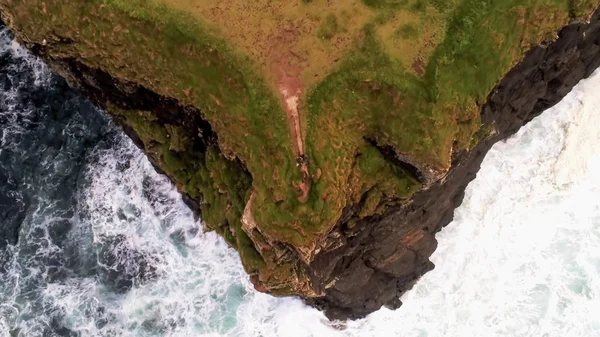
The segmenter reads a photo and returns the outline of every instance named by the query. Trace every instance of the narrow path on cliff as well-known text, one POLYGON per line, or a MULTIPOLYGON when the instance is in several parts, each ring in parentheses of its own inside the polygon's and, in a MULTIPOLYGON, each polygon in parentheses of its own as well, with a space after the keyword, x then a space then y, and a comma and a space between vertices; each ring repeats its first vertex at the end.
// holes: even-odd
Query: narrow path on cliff
POLYGON ((600 139, 598 126, 600 122, 600 72, 577 87, 561 104, 530 123, 511 139, 496 145, 488 155, 478 176, 467 189, 464 203, 456 212, 456 219, 439 236, 440 246, 432 258, 436 265, 403 299, 405 305, 397 311, 383 309, 360 321, 330 324, 323 314, 293 299, 279 299, 254 291, 235 252, 215 233, 205 233, 168 180, 156 173, 141 151, 100 112, 52 77, 45 66, 22 50, 3 31, 0 35, 0 119, 0 205, 16 205, 15 211, 0 214, 0 229, 17 223, 19 241, 0 249, 0 337, 19 336, 339 336, 351 337, 384 336, 532 336, 599 336, 600 320, 595 310, 600 299, 600 139))
POLYGON ((289 75, 285 67, 279 66, 277 70, 279 77, 278 87, 284 104, 290 129, 291 137, 294 143, 294 150, 298 167, 302 174, 302 181, 296 185, 300 194, 298 198, 302 203, 308 201, 308 195, 310 188, 310 178, 308 170, 308 161, 305 152, 303 134, 301 128, 301 119, 299 107, 299 101, 303 91, 303 86, 298 76, 289 75))

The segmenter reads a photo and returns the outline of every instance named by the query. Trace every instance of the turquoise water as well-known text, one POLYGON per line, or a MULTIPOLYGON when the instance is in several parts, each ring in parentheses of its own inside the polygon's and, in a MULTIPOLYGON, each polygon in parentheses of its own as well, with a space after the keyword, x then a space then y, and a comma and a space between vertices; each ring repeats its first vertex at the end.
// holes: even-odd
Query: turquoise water
MULTIPOLYGON (((403 296, 404 306, 395 311, 383 309, 359 321, 329 323, 322 314, 294 299, 277 299, 257 292, 251 286, 236 254, 215 233, 203 233, 201 220, 195 220, 170 182, 158 174, 132 142, 106 120, 80 161, 77 182, 70 187, 69 212, 60 216, 67 220, 66 243, 57 240, 48 230, 57 218, 47 211, 57 203, 50 195, 37 194, 46 201, 23 219, 19 242, 7 248, 9 263, 0 276, 0 336, 320 336, 512 336, 600 336, 600 228, 600 73, 595 74, 555 107, 533 121, 512 138, 496 145, 488 155, 477 178, 469 185, 463 205, 455 211, 455 221, 438 235, 439 247, 432 258, 437 267, 421 279, 412 291, 403 296), (77 259, 77 265, 61 264, 61 273, 53 274, 43 258, 54 255, 77 259)), ((46 67, 4 36, 1 48, 24 65, 20 71, 30 71, 35 79, 29 86, 52 86, 46 67)), ((5 120, 3 139, 24 132, 17 126, 34 113, 30 104, 7 104, 5 114, 16 118, 5 120)), ((86 119, 74 113, 68 125, 85 127, 86 119)), ((49 175, 65 171, 54 161, 38 163, 51 168, 49 175)), ((4 95, 16 102, 19 90, 4 95)))

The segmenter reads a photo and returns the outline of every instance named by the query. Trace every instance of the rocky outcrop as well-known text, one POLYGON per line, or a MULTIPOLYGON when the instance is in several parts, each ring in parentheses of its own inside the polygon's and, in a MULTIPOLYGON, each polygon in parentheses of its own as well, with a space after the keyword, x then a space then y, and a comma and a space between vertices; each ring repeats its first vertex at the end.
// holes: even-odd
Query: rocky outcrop
POLYGON ((319 254, 310 266, 317 284, 325 286, 325 296, 307 302, 326 311, 328 317, 341 319, 361 317, 385 305, 394 309, 400 305, 399 296, 412 287, 419 277, 435 267, 428 259, 438 245, 434 235, 452 221, 454 209, 461 204, 466 186, 474 179, 486 154, 494 144, 516 133, 520 127, 560 101, 582 79, 587 77, 600 66, 600 9, 591 18, 590 23, 574 22, 562 29, 556 41, 535 48, 526 55, 522 62, 512 69, 491 93, 481 111, 483 125, 480 143, 468 152, 454 153, 452 167, 446 176, 426 189, 415 194, 410 202, 383 215, 362 220, 352 229, 346 228, 346 220, 353 214, 350 209, 337 227, 348 238, 343 246, 335 250, 319 254))
MULTIPOLYGON (((62 50, 61 45, 73 47, 74 41, 57 35, 52 41, 30 39, 16 32, 29 49, 49 62, 55 70, 94 102, 109 111, 138 146, 144 150, 157 169, 170 177, 183 193, 187 204, 197 212, 205 211, 207 194, 212 191, 203 190, 199 193, 189 187, 196 178, 188 172, 205 169, 199 162, 218 167, 200 175, 213 178, 221 167, 244 179, 237 180, 209 181, 219 195, 210 204, 222 206, 221 213, 233 213, 214 227, 227 241, 239 250, 245 266, 258 290, 280 295, 300 295, 311 305, 323 309, 331 319, 359 318, 385 305, 394 309, 401 305, 399 296, 411 287, 418 278, 435 267, 428 259, 438 245, 434 235, 451 221, 454 209, 461 203, 467 184, 474 178, 485 155, 493 144, 513 134, 523 125, 565 96, 578 81, 587 76, 600 65, 600 10, 587 22, 572 22, 560 32, 557 40, 535 47, 504 78, 494 89, 483 106, 479 106, 482 125, 477 133, 475 145, 466 150, 464 146, 456 146, 449 169, 434 169, 378 139, 363 138, 389 163, 416 178, 422 189, 406 200, 397 197, 387 204, 378 199, 374 206, 384 205, 379 212, 363 214, 369 201, 367 193, 362 194, 359 201, 344 208, 341 216, 330 230, 309 245, 295 246, 283 239, 270 236, 251 211, 255 195, 248 182, 253 178, 246 162, 221 149, 218 131, 196 106, 157 92, 139 83, 119 78, 110 71, 92 66, 62 50), (221 159, 208 163, 211 153, 217 153, 221 159), (229 201, 222 205, 218 203, 221 197, 229 201), (161 137, 150 138, 157 132, 161 137)), ((394 88, 382 89, 380 84, 364 81, 356 86, 356 90, 366 88, 369 94, 389 94, 394 104, 401 99, 394 88)), ((322 173, 320 167, 310 179, 318 181, 322 173)), ((212 96, 217 106, 222 107, 222 101, 212 96)), ((301 182, 309 181, 304 171, 301 182)), ((300 166, 305 165, 304 156, 300 166)))

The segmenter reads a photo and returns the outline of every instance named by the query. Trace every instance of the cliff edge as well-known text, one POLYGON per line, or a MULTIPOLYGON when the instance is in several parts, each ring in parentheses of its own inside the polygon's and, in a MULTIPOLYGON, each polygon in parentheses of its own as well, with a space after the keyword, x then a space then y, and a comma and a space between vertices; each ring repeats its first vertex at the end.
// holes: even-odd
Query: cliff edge
POLYGON ((598 0, 451 0, 350 0, 337 3, 321 0, 269 1, 163 0, 0 0, 0 15, 25 46, 44 59, 72 85, 113 116, 157 168, 172 180, 192 208, 201 214, 207 229, 215 230, 239 252, 243 264, 257 290, 280 296, 300 296, 309 304, 325 310, 329 318, 359 318, 385 305, 396 309, 401 303, 398 297, 434 266, 428 259, 436 247, 435 234, 451 221, 454 208, 461 203, 465 187, 474 178, 485 155, 494 143, 505 138, 566 95, 576 83, 600 66, 600 13, 598 0))

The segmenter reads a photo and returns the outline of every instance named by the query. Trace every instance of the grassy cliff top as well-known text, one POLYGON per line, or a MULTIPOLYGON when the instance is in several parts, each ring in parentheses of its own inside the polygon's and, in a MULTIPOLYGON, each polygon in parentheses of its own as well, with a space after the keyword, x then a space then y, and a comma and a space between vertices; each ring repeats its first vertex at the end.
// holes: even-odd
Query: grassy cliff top
POLYGON ((252 194, 251 212, 260 232, 270 239, 290 244, 310 259, 317 243, 335 224, 345 207, 361 203, 360 217, 381 213, 387 204, 404 201, 423 185, 414 174, 389 160, 380 148, 391 149, 400 158, 425 174, 440 178, 449 167, 452 152, 470 148, 479 138, 479 107, 498 81, 516 64, 530 47, 550 38, 572 17, 586 16, 599 4, 597 0, 293 0, 224 0, 0 0, 1 10, 28 40, 46 45, 54 57, 74 57, 89 66, 100 68, 120 79, 135 82, 159 94, 177 99, 183 104, 197 106, 218 136, 220 151, 190 156, 183 140, 173 145, 178 130, 160 125, 141 111, 126 118, 154 151, 181 187, 194 196, 196 187, 207 203, 205 218, 214 229, 224 224, 238 229, 243 210, 252 194), (251 177, 241 179, 227 162, 238 157, 251 177))

